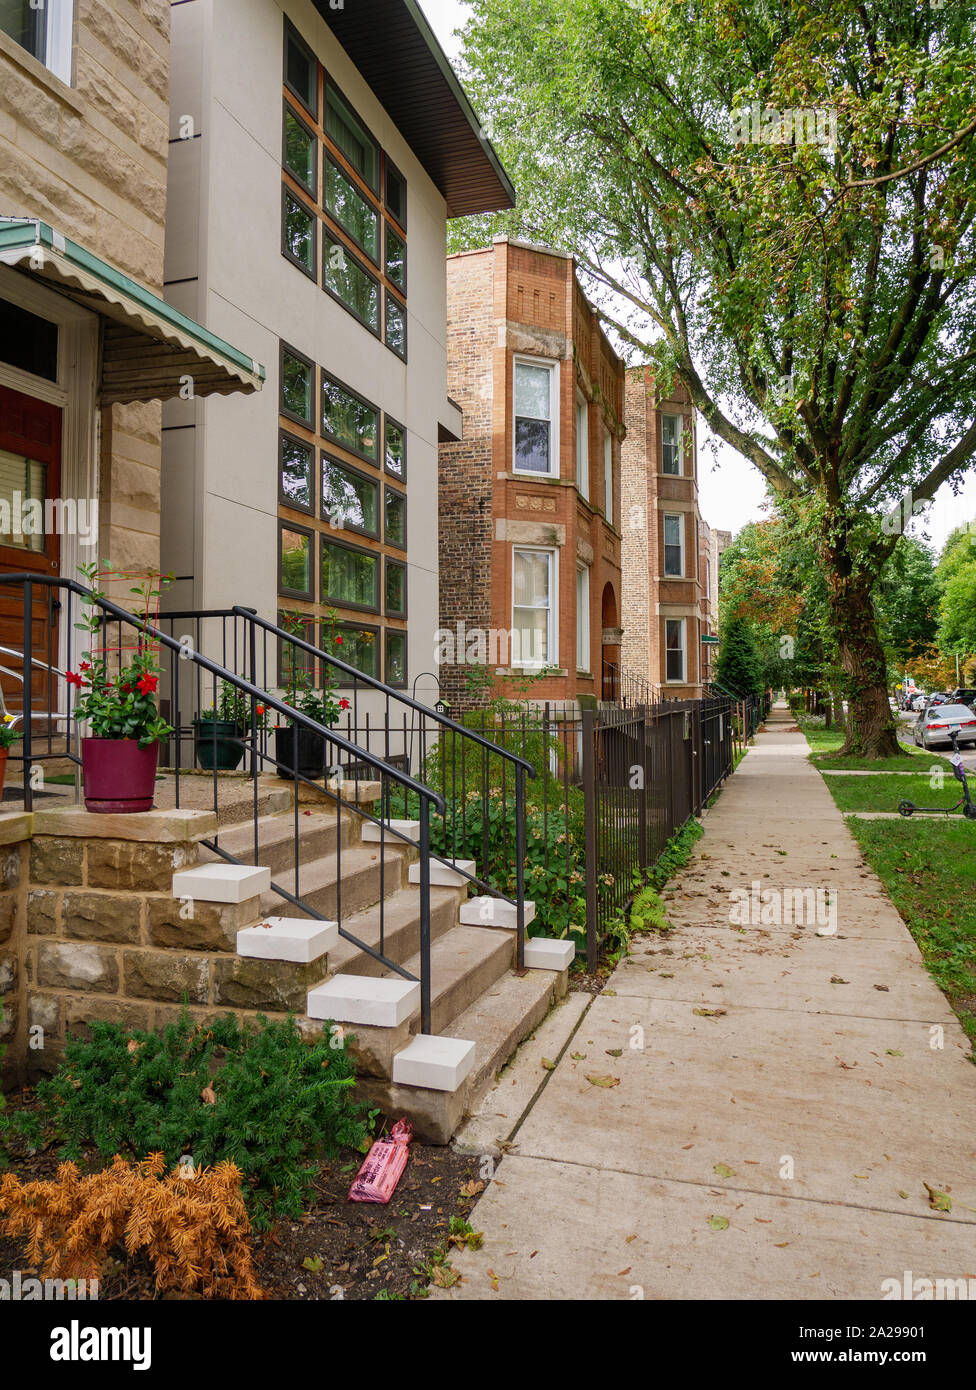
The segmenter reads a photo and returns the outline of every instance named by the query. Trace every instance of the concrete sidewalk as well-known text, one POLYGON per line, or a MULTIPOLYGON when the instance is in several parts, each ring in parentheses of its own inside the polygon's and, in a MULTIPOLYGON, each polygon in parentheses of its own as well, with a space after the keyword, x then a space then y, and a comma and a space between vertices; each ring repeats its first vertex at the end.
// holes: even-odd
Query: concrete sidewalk
POLYGON ((905 925, 860 853, 783 706, 771 719, 708 816, 696 858, 668 893, 671 936, 642 938, 583 1016, 553 1071, 539 1070, 542 1087, 470 1219, 484 1247, 451 1257, 463 1281, 433 1296, 468 1299, 733 1299, 882 1298, 884 1279, 976 1278, 976 1073, 962 1029, 925 967, 905 925), (732 889, 751 893, 754 882, 764 890, 821 889, 822 929, 830 930, 830 904, 836 905, 836 933, 818 936, 818 923, 768 922, 730 919, 732 889), (925 1185, 949 1194, 950 1212, 934 1211, 925 1185), (586 1076, 617 1078, 619 1085, 593 1085, 586 1076))

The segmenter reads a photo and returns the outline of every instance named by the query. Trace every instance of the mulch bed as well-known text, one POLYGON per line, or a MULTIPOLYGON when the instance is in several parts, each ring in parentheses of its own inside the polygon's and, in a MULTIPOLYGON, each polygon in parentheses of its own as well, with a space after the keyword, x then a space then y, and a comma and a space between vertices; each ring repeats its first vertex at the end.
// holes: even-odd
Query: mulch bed
MULTIPOLYGON (((300 1221, 282 1220, 272 1230, 251 1235, 258 1280, 271 1298, 290 1300, 373 1300, 383 1290, 383 1297, 423 1298, 432 1274, 431 1257, 446 1247, 450 1217, 467 1217, 483 1187, 478 1175, 479 1158, 456 1154, 452 1148, 413 1142, 405 1172, 388 1205, 348 1202, 347 1193, 364 1155, 351 1151, 342 1159, 321 1162, 314 1184, 316 1198, 300 1221)), ((149 1261, 115 1250, 107 1262, 100 1281, 99 1300, 152 1300, 157 1297, 149 1261)), ((47 1151, 26 1158, 12 1153, 8 1169, 24 1181, 54 1178, 60 1159, 47 1151)), ((36 1274, 25 1258, 23 1241, 0 1235, 0 1277, 9 1278, 14 1270, 36 1274)), ((451 1278, 449 1262, 437 1271, 436 1279, 451 1278)), ((8 1097, 13 1106, 23 1101, 8 1097)), ((97 1158, 90 1167, 102 1166, 97 1158)))

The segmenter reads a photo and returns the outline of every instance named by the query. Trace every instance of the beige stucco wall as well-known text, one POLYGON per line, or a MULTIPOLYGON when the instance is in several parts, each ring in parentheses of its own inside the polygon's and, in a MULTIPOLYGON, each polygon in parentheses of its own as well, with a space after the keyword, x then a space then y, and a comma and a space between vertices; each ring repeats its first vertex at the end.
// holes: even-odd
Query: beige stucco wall
POLYGON ((177 136, 180 115, 193 114, 202 138, 172 144, 170 163, 170 226, 167 247, 167 297, 231 342, 243 341, 269 371, 264 392, 247 398, 166 405, 166 474, 180 483, 163 498, 163 548, 167 564, 194 580, 176 589, 173 604, 215 606, 243 602, 274 618, 277 599, 277 527, 278 341, 283 339, 406 425, 408 433, 408 675, 432 669, 437 612, 437 423, 446 399, 446 206, 443 198, 309 0, 189 0, 173 10, 174 79, 170 129, 177 136), (281 255, 281 162, 283 10, 319 56, 355 109, 404 174, 408 185, 408 365, 281 255))

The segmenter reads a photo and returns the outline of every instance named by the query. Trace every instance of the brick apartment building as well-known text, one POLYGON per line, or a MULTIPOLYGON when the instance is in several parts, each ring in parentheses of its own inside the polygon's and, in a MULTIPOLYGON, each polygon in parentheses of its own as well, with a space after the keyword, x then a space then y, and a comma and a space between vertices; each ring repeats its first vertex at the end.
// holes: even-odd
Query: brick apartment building
POLYGON ((441 645, 438 652, 441 695, 457 708, 473 702, 468 673, 488 668, 496 693, 526 693, 530 699, 585 703, 602 697, 604 664, 620 662, 621 534, 620 452, 623 439, 624 364, 612 348, 578 282, 573 256, 501 237, 489 247, 448 257, 448 391, 463 411, 463 441, 440 444, 439 540, 441 645), (527 688, 524 675, 538 676, 527 688))
POLYGON ((650 366, 643 366, 626 371, 626 438, 622 452, 622 501, 627 522, 623 531, 622 673, 658 689, 666 698, 692 698, 701 695, 713 677, 716 647, 702 642, 702 636, 716 632, 718 560, 726 532, 713 532, 699 512, 696 419, 688 394, 679 386, 669 398, 658 398, 650 366))

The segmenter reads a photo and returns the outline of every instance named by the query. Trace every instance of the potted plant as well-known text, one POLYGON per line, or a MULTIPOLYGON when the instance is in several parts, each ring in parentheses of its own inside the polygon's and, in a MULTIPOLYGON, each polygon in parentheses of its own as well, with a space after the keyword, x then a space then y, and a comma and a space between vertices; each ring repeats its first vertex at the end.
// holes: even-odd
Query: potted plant
MULTIPOLYGON (((200 716, 193 721, 196 759, 200 767, 207 770, 235 770, 243 758, 245 750, 244 738, 251 728, 250 700, 246 694, 222 680, 215 705, 201 711, 200 716)), ((257 704, 255 709, 257 729, 264 729, 266 720, 264 705, 257 704)))
POLYGON ((174 731, 159 715, 156 699, 161 671, 149 635, 151 610, 157 602, 162 581, 157 572, 149 571, 131 591, 141 599, 138 642, 134 648, 119 647, 114 653, 116 659, 110 664, 111 649, 96 648, 94 639, 101 633, 103 619, 95 601, 102 596, 94 586, 101 573, 112 573, 110 566, 101 572, 95 563, 80 567, 92 590, 85 617, 77 626, 89 631, 92 641, 78 672, 67 672, 67 681, 79 690, 74 718, 88 723, 90 731, 81 742, 83 780, 86 810, 97 813, 132 813, 152 810, 159 743, 174 731))
MULTIPOLYGON (((349 708, 349 702, 335 696, 336 682, 325 667, 322 687, 315 686, 313 672, 305 662, 300 664, 294 651, 289 658, 287 685, 284 692, 288 704, 326 727, 332 727, 337 723, 341 712, 349 708)), ((275 728, 275 755, 278 766, 278 776, 284 779, 292 778, 296 770, 300 776, 314 780, 321 778, 324 774, 327 762, 327 741, 325 736, 303 726, 288 722, 275 728)), ((291 614, 285 620, 285 629, 300 638, 306 630, 301 614, 291 614)), ((330 652, 343 641, 335 632, 336 613, 330 609, 331 632, 326 642, 326 649, 330 652)))
POLYGON ((0 724, 0 798, 2 793, 9 750, 13 743, 22 737, 21 732, 14 727, 19 716, 8 713, 4 715, 0 724))

